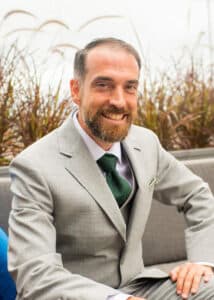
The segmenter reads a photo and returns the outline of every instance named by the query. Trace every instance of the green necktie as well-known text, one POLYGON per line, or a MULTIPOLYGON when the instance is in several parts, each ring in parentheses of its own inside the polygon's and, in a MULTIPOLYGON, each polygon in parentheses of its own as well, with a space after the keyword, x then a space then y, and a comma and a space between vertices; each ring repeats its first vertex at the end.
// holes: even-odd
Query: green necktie
POLYGON ((125 201, 128 197, 131 192, 131 187, 127 180, 120 176, 118 172, 116 170, 117 157, 111 154, 104 154, 101 158, 97 160, 97 163, 106 174, 106 179, 109 186, 119 206, 121 206, 125 201))

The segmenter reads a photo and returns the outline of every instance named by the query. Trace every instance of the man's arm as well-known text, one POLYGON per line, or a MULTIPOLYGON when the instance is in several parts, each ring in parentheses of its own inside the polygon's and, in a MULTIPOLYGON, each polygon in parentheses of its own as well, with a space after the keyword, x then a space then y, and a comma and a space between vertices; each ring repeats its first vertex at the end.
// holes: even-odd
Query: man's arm
POLYGON ((196 293, 202 278, 206 283, 213 275, 214 255, 213 253, 214 241, 212 237, 214 236, 214 198, 207 184, 194 174, 186 167, 182 163, 178 161, 167 152, 159 145, 159 160, 158 177, 159 181, 156 187, 154 195, 155 198, 165 203, 177 206, 178 210, 184 212, 188 227, 185 233, 186 238, 187 256, 189 263, 179 266, 172 270, 170 274, 172 281, 176 282, 177 291, 185 300, 190 293, 196 293), (197 262, 207 262, 207 265, 199 264, 197 262))
POLYGON ((116 295, 119 291, 79 275, 70 272, 64 268, 60 254, 56 252, 56 232, 54 224, 54 200, 46 181, 41 173, 33 167, 29 158, 27 161, 21 156, 13 162, 10 169, 12 180, 11 189, 14 195, 12 205, 12 209, 9 220, 9 270, 16 282, 18 295, 16 299, 35 300, 52 300, 56 299, 65 300, 73 299, 102 300, 106 300, 109 295, 116 295))
POLYGON ((185 231, 186 247, 188 259, 193 262, 207 262, 213 265, 214 263, 214 238, 213 240, 214 232, 214 198, 207 183, 206 183, 199 177, 191 172, 185 165, 174 158, 171 154, 167 152, 159 145, 158 147, 159 159, 157 173, 157 182, 154 193, 154 198, 168 205, 173 205, 177 207, 180 212, 183 212, 187 223, 187 228, 185 231))

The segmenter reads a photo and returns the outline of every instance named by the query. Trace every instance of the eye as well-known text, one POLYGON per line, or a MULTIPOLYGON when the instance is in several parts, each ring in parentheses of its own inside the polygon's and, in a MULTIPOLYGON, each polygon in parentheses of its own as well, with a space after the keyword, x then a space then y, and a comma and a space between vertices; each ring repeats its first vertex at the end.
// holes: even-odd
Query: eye
POLYGON ((112 83, 105 81, 97 81, 95 84, 95 88, 97 88, 99 90, 103 91, 112 89, 113 87, 112 83))
POLYGON ((101 88, 104 88, 108 86, 108 84, 103 82, 99 82, 95 85, 101 88))
POLYGON ((136 94, 137 92, 137 85, 135 84, 127 84, 125 88, 128 93, 132 94, 136 94))

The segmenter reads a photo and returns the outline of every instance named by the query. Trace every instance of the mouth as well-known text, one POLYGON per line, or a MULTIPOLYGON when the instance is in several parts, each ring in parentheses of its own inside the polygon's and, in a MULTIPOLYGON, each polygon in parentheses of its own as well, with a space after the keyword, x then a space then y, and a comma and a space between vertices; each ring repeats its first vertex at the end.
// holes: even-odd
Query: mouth
POLYGON ((106 113, 108 112, 101 114, 107 119, 114 121, 120 121, 124 120, 127 116, 127 114, 122 114, 116 113, 118 114, 114 113, 106 113))

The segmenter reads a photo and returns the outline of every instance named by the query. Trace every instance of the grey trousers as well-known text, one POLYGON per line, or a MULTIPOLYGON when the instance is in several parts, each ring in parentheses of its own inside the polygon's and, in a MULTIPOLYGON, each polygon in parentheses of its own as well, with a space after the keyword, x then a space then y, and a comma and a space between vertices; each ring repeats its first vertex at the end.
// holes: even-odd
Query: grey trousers
MULTIPOLYGON (((138 280, 133 282, 128 286, 123 289, 123 292, 136 296, 144 298, 147 300, 182 300, 181 296, 177 295, 176 290, 176 285, 169 279, 144 279, 142 280, 138 280)), ((200 287, 198 291, 195 295, 190 295, 187 300, 214 300, 214 275, 208 283, 201 282, 200 287)))

